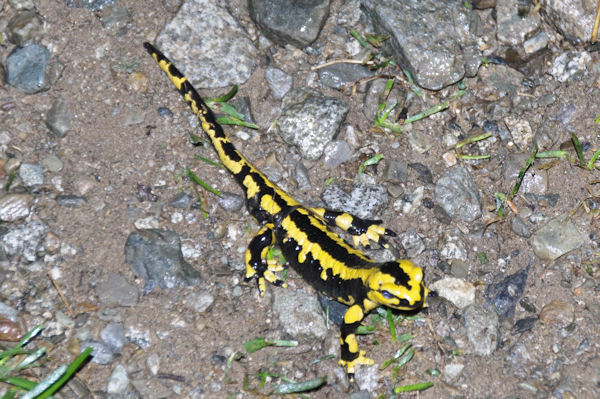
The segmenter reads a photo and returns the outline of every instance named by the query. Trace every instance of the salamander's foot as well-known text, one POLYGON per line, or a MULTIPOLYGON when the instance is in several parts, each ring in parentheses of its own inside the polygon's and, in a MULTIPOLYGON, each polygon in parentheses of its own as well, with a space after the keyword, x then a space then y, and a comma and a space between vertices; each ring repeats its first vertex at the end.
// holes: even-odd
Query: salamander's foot
POLYGON ((358 365, 371 365, 375 364, 373 360, 364 356, 366 352, 361 350, 356 358, 350 361, 348 361, 341 359, 339 361, 339 365, 346 368, 349 382, 354 384, 354 377, 355 367, 358 365))

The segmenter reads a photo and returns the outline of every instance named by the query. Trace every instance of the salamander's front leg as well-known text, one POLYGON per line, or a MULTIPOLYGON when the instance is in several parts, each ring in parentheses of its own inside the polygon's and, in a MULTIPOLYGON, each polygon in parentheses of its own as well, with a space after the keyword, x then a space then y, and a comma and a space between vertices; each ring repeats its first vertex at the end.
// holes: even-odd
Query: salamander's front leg
POLYGON ((356 338, 355 332, 364 317, 364 312, 360 305, 356 304, 348 308, 344 316, 344 321, 340 329, 341 357, 339 364, 346 368, 349 381, 354 383, 354 373, 356 365, 373 365, 373 360, 364 356, 366 352, 358 350, 358 344, 356 338))
POLYGON ((283 286, 287 285, 274 274, 283 270, 285 266, 278 264, 275 260, 271 261, 267 260, 267 254, 269 249, 273 244, 275 240, 272 223, 267 223, 259 230, 257 234, 250 242, 245 254, 246 272, 246 281, 256 278, 258 283, 259 293, 261 297, 265 295, 266 287, 265 280, 275 285, 283 286))
POLYGON ((393 237, 397 236, 394 232, 381 226, 382 220, 369 220, 360 218, 344 212, 329 210, 322 208, 311 208, 311 211, 318 215, 330 225, 336 226, 352 235, 353 242, 355 246, 361 245, 365 247, 369 247, 369 241, 375 242, 384 247, 389 247, 383 236, 393 237))

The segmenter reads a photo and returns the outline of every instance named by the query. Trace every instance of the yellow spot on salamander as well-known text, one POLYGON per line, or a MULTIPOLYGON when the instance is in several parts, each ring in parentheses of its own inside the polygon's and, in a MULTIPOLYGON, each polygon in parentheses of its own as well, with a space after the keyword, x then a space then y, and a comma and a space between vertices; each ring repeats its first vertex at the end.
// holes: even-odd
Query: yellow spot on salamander
POLYGON ((243 185, 245 186, 246 190, 246 195, 248 199, 252 198, 259 193, 260 189, 253 177, 250 175, 246 175, 243 181, 243 185))
POLYGON ((364 315, 363 311, 360 306, 358 304, 351 306, 346 312, 344 316, 344 323, 347 324, 351 324, 362 321, 364 317, 364 315))
POLYGON ((269 214, 274 215, 280 212, 281 211, 281 207, 274 201, 272 196, 267 194, 267 195, 262 195, 260 204, 261 208, 268 212, 269 214))
POLYGON ((335 222, 337 226, 345 231, 349 229, 353 221, 353 217, 349 214, 345 213, 343 213, 336 217, 335 222))

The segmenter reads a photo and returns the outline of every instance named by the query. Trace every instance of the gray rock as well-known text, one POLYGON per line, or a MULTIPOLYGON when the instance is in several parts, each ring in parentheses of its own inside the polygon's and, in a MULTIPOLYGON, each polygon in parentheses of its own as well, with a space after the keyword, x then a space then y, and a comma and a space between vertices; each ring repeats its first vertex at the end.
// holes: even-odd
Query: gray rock
POLYGON ((299 48, 304 48, 316 40, 329 14, 330 0, 306 0, 298 2, 293 2, 285 0, 249 0, 248 5, 250 16, 259 27, 264 35, 274 42, 283 46, 291 44, 299 48))
POLYGON ((541 21, 539 12, 523 14, 518 0, 497 0, 496 9, 497 33, 498 40, 502 43, 513 46, 521 45, 530 36, 539 29, 541 21))
POLYGON ((466 222, 472 222, 481 217, 481 201, 479 191, 472 176, 466 168, 459 166, 450 169, 436 182, 435 189, 435 200, 446 213, 449 217, 466 222))
POLYGON ((463 314, 468 339, 475 349, 476 354, 483 356, 487 356, 493 353, 496 349, 498 341, 498 317, 493 311, 489 311, 479 305, 474 304, 469 306, 464 309, 463 314))
POLYGON ((131 23, 133 15, 131 10, 124 6, 118 4, 105 7, 99 14, 101 23, 107 32, 112 35, 124 35, 127 31, 131 23))
POLYGON ((347 0, 340 6, 338 11, 337 18, 337 23, 340 25, 344 25, 348 27, 355 27, 359 21, 362 14, 360 8, 360 0, 347 0))
POLYGON ((531 55, 537 52, 546 48, 548 44, 548 39, 549 41, 548 35, 544 32, 540 32, 533 37, 525 41, 523 45, 524 50, 527 55, 531 55))
POLYGON ((46 76, 46 69, 50 56, 48 50, 43 46, 35 44, 30 44, 23 47, 17 48, 9 55, 6 61, 7 83, 22 90, 27 94, 31 94, 48 89, 48 84, 46 76))
POLYGON ((147 398, 158 399, 171 398, 175 396, 172 390, 163 384, 161 380, 155 379, 136 379, 131 381, 131 383, 141 398, 147 398))
POLYGON ((304 159, 315 160, 321 156, 327 143, 335 137, 345 117, 349 110, 349 106, 344 102, 336 98, 326 97, 315 91, 301 89, 290 92, 284 100, 284 107, 277 125, 279 134, 285 142, 296 146, 304 159))
POLYGON ((513 274, 506 277, 500 282, 492 284, 487 287, 485 295, 490 309, 496 313, 502 319, 513 319, 515 308, 524 291, 530 266, 529 262, 526 267, 513 274))
POLYGON ((207 292, 202 292, 198 293, 194 292, 190 292, 184 299, 183 304, 192 310, 197 313, 203 313, 207 311, 215 300, 214 296, 207 292))
POLYGON ((5 222, 13 222, 24 218, 28 216, 30 212, 29 208, 32 197, 24 194, 10 194, 0 198, 0 221, 5 222))
POLYGON ((586 9, 584 6, 585 1, 577 0, 545 0, 541 9, 551 23, 571 42, 578 44, 587 42, 591 36, 592 30, 594 23, 594 13, 595 9, 586 9))
POLYGON ((13 228, 1 237, 1 245, 5 252, 9 256, 19 256, 30 262, 34 262, 37 258, 36 254, 38 249, 42 244, 44 236, 47 230, 47 226, 39 220, 34 220, 36 221, 27 222, 13 228))
MULTIPOLYGON (((30 10, 35 8, 35 3, 34 5, 33 0, 8 0, 8 2, 11 6, 13 8, 20 11, 21 10, 30 10)), ((0 11, 2 8, 2 4, 0 1, 0 11)))
POLYGON ((419 235, 414 229, 410 228, 405 232, 400 235, 400 240, 403 246, 406 251, 409 258, 413 258, 419 255, 424 251, 425 247, 423 240, 419 235))
POLYGON ((197 285, 201 280, 200 273, 185 261, 181 253, 181 245, 179 236, 171 231, 163 231, 155 229, 148 229, 130 233, 125 245, 125 254, 126 262, 131 265, 135 275, 145 280, 146 284, 144 291, 148 293, 157 285, 165 289, 169 289, 179 286, 197 285))
POLYGON ((38 40, 42 38, 44 34, 44 25, 41 16, 34 11, 23 11, 14 15, 9 22, 6 28, 6 36, 10 42, 18 46, 22 46, 26 43, 34 40, 38 40))
POLYGON ((215 88, 224 87, 234 84, 242 84, 248 79, 258 64, 257 51, 245 32, 234 17, 224 8, 209 0, 187 0, 182 6, 174 18, 167 23, 157 38, 157 44, 175 63, 180 70, 193 82, 196 87, 206 87, 215 88))
POLYGON ((86 204, 87 200, 84 196, 70 195, 57 195, 56 200, 58 205, 70 208, 81 208, 86 204))
POLYGON ((581 80, 588 72, 588 66, 591 61, 591 55, 586 51, 577 52, 571 51, 567 51, 556 58, 552 66, 547 72, 554 77, 560 82, 564 82, 572 80, 581 80))
POLYGON ((346 141, 340 140, 334 140, 327 144, 324 150, 323 164, 325 168, 330 169, 334 169, 338 168, 341 164, 351 159, 352 155, 354 151, 352 147, 346 141))
POLYGON ((126 368, 122 364, 117 364, 113 370, 109 378, 107 385, 107 393, 111 395, 119 395, 124 393, 129 383, 129 380, 126 368))
POLYGON ((180 192, 173 197, 168 201, 168 205, 174 208, 183 209, 188 209, 192 201, 192 199, 188 194, 184 192, 180 192))
POLYGON ((420 180, 427 184, 432 184, 433 182, 433 176, 431 172, 427 166, 421 163, 417 162, 413 163, 408 164, 409 167, 417 172, 419 176, 420 180))
POLYGON ((567 301, 555 299, 542 307, 539 317, 540 321, 546 325, 556 328, 564 328, 573 322, 575 315, 575 307, 571 301, 567 301))
POLYGON ((511 230, 516 234, 520 236, 525 238, 529 238, 531 236, 531 232, 527 225, 525 223, 522 218, 517 215, 515 215, 511 220, 511 230))
POLYGON ((387 159, 385 159, 384 175, 384 179, 393 183, 406 183, 408 176, 408 163, 405 161, 398 161, 387 159))
POLYGON ((442 2, 435 0, 409 1, 383 0, 363 0, 362 4, 373 24, 377 32, 390 35, 390 39, 384 43, 384 50, 398 63, 409 70, 416 82, 422 87, 433 90, 438 90, 462 79, 466 76, 474 76, 479 68, 481 55, 477 47, 476 37, 470 32, 470 16, 471 10, 464 7, 461 1, 442 2))
POLYGON ((387 206, 388 200, 387 190, 384 187, 364 184, 354 184, 350 193, 347 193, 339 184, 331 184, 326 187, 321 196, 321 198, 327 205, 330 209, 342 210, 361 218, 372 218, 383 210, 387 206))
POLYGON ((583 238, 573 223, 564 216, 560 216, 553 219, 533 234, 530 243, 534 252, 539 258, 547 260, 554 260, 567 253, 579 247, 583 244, 583 238))
POLYGON ((292 76, 277 68, 272 67, 268 67, 265 71, 265 79, 271 91, 273 98, 278 99, 282 99, 288 91, 292 88, 293 80, 292 76))
POLYGON ((17 319, 19 312, 15 309, 9 306, 3 302, 0 302, 0 315, 14 322, 17 322, 17 319))
POLYGON ((126 342, 124 331, 124 326, 119 323, 111 323, 104 328, 100 333, 100 337, 104 344, 111 348, 112 352, 116 354, 121 353, 122 350, 126 342))
POLYGON ((239 112, 244 115, 244 120, 248 122, 256 124, 256 121, 252 115, 250 98, 247 96, 237 96, 228 102, 239 112))
POLYGON ((103 343, 96 341, 92 340, 88 340, 81 343, 81 349, 82 351, 89 347, 93 348, 91 355, 92 355, 91 360, 94 363, 105 365, 111 363, 114 359, 114 354, 109 346, 103 343))
POLYGON ((301 291, 294 291, 290 289, 274 289, 273 310, 277 315, 284 331, 292 337, 292 338, 306 340, 310 342, 316 340, 323 340, 327 334, 326 320, 316 297, 301 291))
POLYGON ((42 159, 41 163, 44 168, 49 171, 54 173, 59 172, 61 171, 64 165, 61 159, 56 156, 57 155, 50 154, 42 159))
POLYGON ((64 138, 70 128, 71 121, 73 117, 73 114, 70 110, 69 104, 61 98, 57 98, 53 100, 52 105, 47 114, 45 122, 47 127, 55 134, 59 137, 64 138))
POLYGON ((121 275, 114 273, 110 273, 107 278, 96 287, 96 293, 103 304, 108 305, 116 304, 120 306, 135 306, 138 301, 139 294, 136 286, 130 283, 121 275))
POLYGON ((224 210, 232 212, 236 212, 240 210, 244 205, 245 201, 243 197, 237 194, 228 192, 222 192, 218 199, 218 203, 224 210))
POLYGON ((319 69, 318 72, 319 78, 322 84, 331 88, 340 89, 348 85, 350 85, 364 78, 374 76, 375 72, 370 70, 368 67, 358 64, 342 63, 338 63, 319 69))
POLYGON ((436 281, 430 285, 431 289, 438 293, 439 296, 447 300, 457 307, 462 309, 475 303, 476 288, 473 284, 462 279, 451 277, 447 277, 436 281))
POLYGON ((302 162, 303 161, 298 161, 295 167, 294 171, 294 175, 295 179, 298 184, 299 188, 304 189, 310 188, 311 186, 308 170, 302 162))
POLYGON ((116 0, 65 0, 66 4, 70 7, 85 8, 89 9, 92 11, 97 11, 101 10, 106 6, 113 5, 116 0))

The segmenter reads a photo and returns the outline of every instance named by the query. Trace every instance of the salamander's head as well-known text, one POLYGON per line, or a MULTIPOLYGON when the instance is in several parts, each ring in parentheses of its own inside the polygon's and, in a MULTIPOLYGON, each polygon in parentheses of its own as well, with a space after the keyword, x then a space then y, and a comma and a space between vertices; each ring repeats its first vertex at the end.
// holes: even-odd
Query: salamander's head
POLYGON ((425 299, 430 291, 425 286, 423 280, 423 273, 421 268, 416 266, 410 260, 397 260, 384 263, 381 268, 373 272, 367 279, 366 284, 368 289, 367 296, 370 300, 378 304, 401 310, 412 310, 417 309, 425 305, 425 299))

